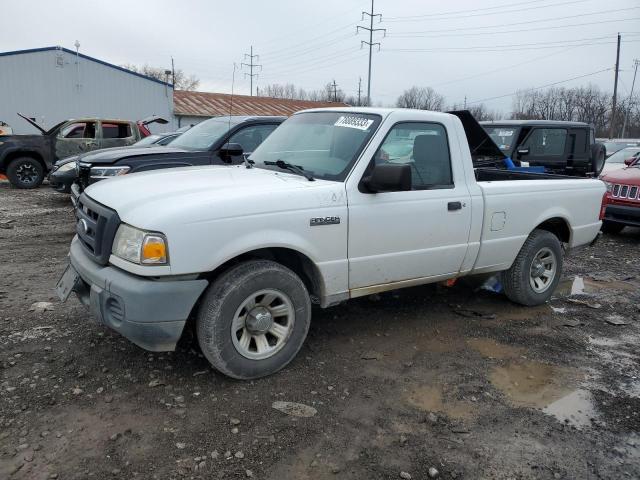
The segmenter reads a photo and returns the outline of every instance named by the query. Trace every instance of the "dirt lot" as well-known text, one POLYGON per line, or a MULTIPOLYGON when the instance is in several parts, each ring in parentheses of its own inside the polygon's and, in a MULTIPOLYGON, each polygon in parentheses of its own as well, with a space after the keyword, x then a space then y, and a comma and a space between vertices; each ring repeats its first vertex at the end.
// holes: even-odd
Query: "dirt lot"
POLYGON ((503 296, 464 285, 420 287, 315 312, 309 339, 298 357, 286 370, 269 378, 245 383, 230 380, 211 370, 188 335, 175 353, 149 354, 93 322, 76 299, 60 305, 51 292, 65 265, 68 246, 74 231, 72 211, 66 198, 44 187, 34 191, 18 191, 0 182, 0 479, 218 478, 297 479, 349 478, 544 479, 640 478, 640 230, 628 229, 566 259, 565 280, 551 304, 529 309, 510 304, 503 296), (300 402, 318 410, 309 418, 290 416, 271 408, 274 401, 300 402), (52 311, 29 311, 33 303, 52 302, 52 311))

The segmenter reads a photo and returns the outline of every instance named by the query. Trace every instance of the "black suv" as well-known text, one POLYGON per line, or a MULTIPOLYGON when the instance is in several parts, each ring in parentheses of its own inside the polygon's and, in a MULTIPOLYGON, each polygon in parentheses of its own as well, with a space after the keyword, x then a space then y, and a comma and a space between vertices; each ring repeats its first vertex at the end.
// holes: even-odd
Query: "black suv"
POLYGON ((482 126, 505 155, 509 157, 517 164, 521 165, 525 162, 531 166, 542 166, 551 172, 569 175, 586 176, 598 176, 604 167, 606 153, 604 145, 595 141, 595 134, 594 127, 586 123, 542 120, 502 120, 500 121, 480 122, 482 126))
POLYGON ((159 169, 199 165, 234 164, 242 163, 246 155, 250 154, 264 139, 284 121, 287 117, 271 116, 226 116, 208 119, 196 125, 166 146, 142 148, 115 148, 94 152, 80 156, 77 161, 77 178, 71 188, 73 198, 76 199, 87 186, 98 181, 120 175, 159 169))

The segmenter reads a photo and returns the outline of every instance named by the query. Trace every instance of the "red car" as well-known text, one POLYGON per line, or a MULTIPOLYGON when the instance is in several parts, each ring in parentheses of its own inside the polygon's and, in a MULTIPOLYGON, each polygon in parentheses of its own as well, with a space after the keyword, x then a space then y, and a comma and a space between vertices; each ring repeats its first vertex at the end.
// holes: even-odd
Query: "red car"
POLYGON ((626 226, 633 226, 640 227, 640 157, 636 157, 625 160, 627 167, 622 169, 613 171, 601 177, 607 186, 607 191, 604 202, 605 212, 602 229, 606 233, 618 233, 626 226))

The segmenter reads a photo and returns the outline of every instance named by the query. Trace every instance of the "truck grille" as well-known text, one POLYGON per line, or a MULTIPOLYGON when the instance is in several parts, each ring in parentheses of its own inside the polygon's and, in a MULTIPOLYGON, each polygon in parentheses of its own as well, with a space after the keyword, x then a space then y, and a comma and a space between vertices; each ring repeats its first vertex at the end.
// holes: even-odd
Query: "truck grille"
POLYGON ((114 237, 120 223, 120 219, 115 211, 104 206, 95 201, 83 193, 79 198, 76 209, 76 215, 77 219, 76 228, 76 232, 81 243, 85 249, 93 258, 98 264, 107 265, 114 237))
POLYGON ((638 186, 632 185, 614 184, 612 190, 612 198, 616 199, 633 200, 640 200, 640 190, 638 186))

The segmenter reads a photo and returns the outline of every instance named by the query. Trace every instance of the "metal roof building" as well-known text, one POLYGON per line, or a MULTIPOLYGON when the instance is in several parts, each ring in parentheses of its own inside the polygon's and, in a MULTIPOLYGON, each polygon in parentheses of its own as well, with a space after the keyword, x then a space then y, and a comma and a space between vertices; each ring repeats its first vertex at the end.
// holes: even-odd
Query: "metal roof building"
POLYGON ((268 115, 289 116, 300 110, 312 108, 348 106, 340 102, 321 102, 240 95, 235 95, 216 93, 185 91, 175 90, 174 95, 174 111, 178 127, 197 123, 213 116, 236 115, 268 115))
POLYGON ((156 114, 170 121, 169 125, 153 128, 159 131, 175 128, 173 113, 173 89, 172 85, 83 54, 60 47, 41 48, 0 53, 0 120, 9 124, 15 133, 36 133, 36 129, 18 116, 17 111, 33 119, 47 129, 62 120, 82 117, 115 118, 137 120, 156 114))

